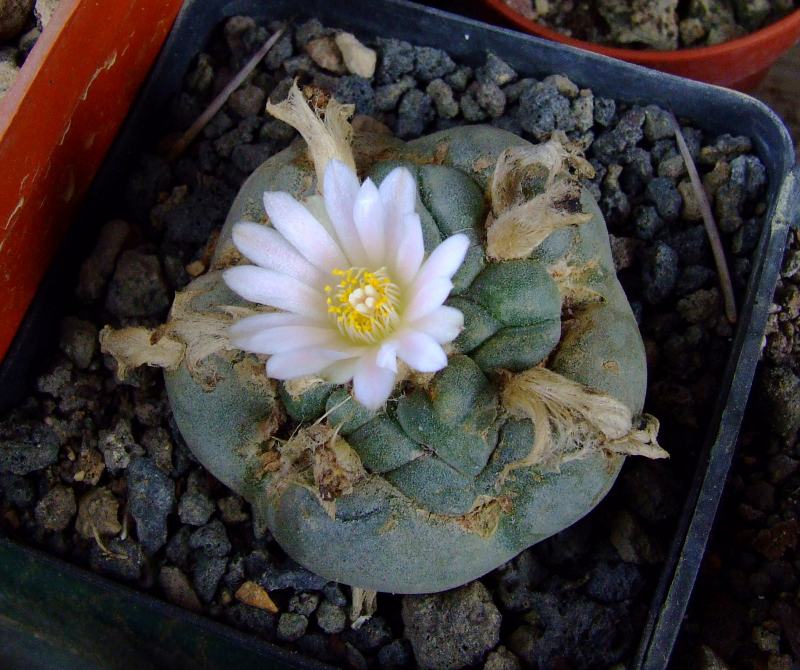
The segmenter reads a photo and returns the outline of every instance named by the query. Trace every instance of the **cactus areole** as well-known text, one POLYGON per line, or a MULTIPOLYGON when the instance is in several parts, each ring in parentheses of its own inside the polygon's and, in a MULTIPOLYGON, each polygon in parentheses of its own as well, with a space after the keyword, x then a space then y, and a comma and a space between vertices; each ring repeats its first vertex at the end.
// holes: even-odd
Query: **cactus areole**
POLYGON ((626 455, 665 457, 656 440, 658 421, 642 412, 646 386, 645 352, 634 317, 614 271, 606 225, 595 202, 578 180, 592 169, 564 136, 536 146, 510 133, 487 126, 460 127, 402 143, 369 119, 350 127, 351 108, 331 100, 314 107, 295 86, 285 102, 267 109, 299 130, 304 139, 266 161, 246 181, 233 204, 207 271, 177 295, 167 324, 158 329, 103 330, 101 344, 117 359, 120 370, 145 363, 162 366, 174 417, 190 449, 211 473, 251 502, 255 516, 295 560, 324 577, 370 591, 421 593, 445 590, 475 579, 586 515, 609 491, 626 455))

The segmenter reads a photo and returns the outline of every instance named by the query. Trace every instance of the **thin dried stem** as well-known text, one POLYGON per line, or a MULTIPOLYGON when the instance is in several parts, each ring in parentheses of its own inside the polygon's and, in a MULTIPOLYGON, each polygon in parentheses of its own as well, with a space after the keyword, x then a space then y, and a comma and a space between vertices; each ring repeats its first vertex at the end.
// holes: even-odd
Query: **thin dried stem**
POLYGON ((695 164, 692 158, 679 125, 673 114, 669 114, 669 116, 680 152, 684 160, 689 176, 702 216, 705 228, 713 254, 722 292, 725 312, 728 321, 733 324, 737 322, 737 308, 731 278, 724 251, 712 210, 695 164))
POLYGON ((167 159, 172 162, 179 157, 214 116, 222 107, 231 95, 245 80, 285 32, 287 26, 283 26, 268 39, 234 77, 214 99, 186 132, 177 140, 168 153, 167 159))

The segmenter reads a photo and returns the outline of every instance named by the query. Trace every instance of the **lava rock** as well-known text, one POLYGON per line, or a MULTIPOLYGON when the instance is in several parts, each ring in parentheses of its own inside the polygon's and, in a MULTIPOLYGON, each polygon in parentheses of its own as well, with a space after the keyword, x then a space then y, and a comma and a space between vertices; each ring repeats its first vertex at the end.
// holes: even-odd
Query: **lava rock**
POLYGON ((98 448, 103 455, 105 466, 113 473, 117 473, 127 468, 133 457, 142 455, 144 451, 135 441, 133 437, 130 420, 126 418, 119 418, 111 429, 98 431, 98 448))
POLYGON ((199 491, 187 491, 181 498, 178 505, 178 514, 182 523, 194 526, 202 526, 207 523, 214 511, 215 505, 213 501, 205 494, 199 491))
POLYGON ((375 93, 369 80, 357 75, 349 75, 340 77, 333 92, 336 99, 342 103, 347 103, 355 105, 356 113, 371 116, 375 113, 375 93))
POLYGON ((658 236, 665 228, 665 221, 660 217, 656 208, 652 206, 639 206, 634 213, 634 225, 637 236, 643 240, 651 240, 658 236))
POLYGON ((487 657, 482 670, 521 670, 521 665, 519 659, 510 651, 504 646, 500 645, 497 649, 491 652, 487 657))
POLYGON ((260 114, 263 110, 265 102, 266 96, 265 92, 260 88, 256 86, 248 84, 237 90, 232 93, 228 102, 228 107, 239 116, 243 118, 260 114))
POLYGON ((421 668, 429 670, 452 670, 480 662, 486 653, 497 645, 500 633, 501 615, 492 601, 489 593, 482 583, 476 581, 468 585, 445 593, 421 596, 404 596, 402 606, 402 616, 405 627, 405 635, 411 643, 417 662, 421 668))
POLYGON ((524 92, 520 97, 518 118, 524 130, 530 133, 538 140, 545 140, 553 130, 558 129, 568 131, 574 128, 574 119, 571 112, 571 105, 569 100, 558 92, 554 84, 540 82, 524 92))
POLYGON ((789 368, 763 366, 758 377, 757 388, 757 396, 761 409, 765 414, 767 423, 773 431, 781 435, 788 436, 794 435, 800 427, 800 403, 796 402, 800 395, 800 379, 789 368))
POLYGON ((231 544, 224 526, 220 520, 215 520, 192 532, 189 541, 189 546, 194 550, 202 553, 208 556, 220 558, 228 555, 231 550, 231 544))
POLYGON ((521 612, 529 610, 535 597, 534 592, 541 584, 547 576, 547 571, 536 556, 531 550, 526 550, 517 557, 499 568, 496 572, 498 578, 497 587, 497 595, 501 605, 506 611, 521 612))
POLYGON ((672 293, 678 278, 678 255, 672 247, 665 243, 658 241, 643 254, 641 275, 644 300, 651 304, 656 304, 664 300, 672 293))
POLYGON ((127 473, 129 504, 130 511, 136 523, 138 537, 147 554, 152 554, 167 542, 167 517, 173 510, 175 503, 174 482, 157 467, 152 459, 145 457, 132 460, 127 473))
POLYGON ((616 118, 616 103, 614 99, 599 97, 595 97, 594 102, 594 119, 597 124, 604 127, 610 127, 616 118))
POLYGON ((277 636, 279 640, 290 642, 296 641, 305 634, 308 626, 308 619, 302 615, 290 612, 285 612, 280 615, 277 626, 277 636))
POLYGON ((140 546, 130 538, 123 539, 113 538, 103 547, 96 543, 92 544, 89 559, 92 570, 109 576, 127 581, 134 581, 140 578, 145 561, 144 555, 140 546))
POLYGON ((696 225, 670 235, 668 239, 669 244, 676 252, 683 265, 709 265, 710 261, 710 249, 707 236, 703 225, 696 225))
POLYGON ((477 122, 485 120, 487 117, 485 110, 480 106, 474 96, 470 92, 466 92, 460 97, 459 105, 464 119, 469 122, 477 122))
POLYGON ((36 499, 34 488, 30 481, 21 475, 10 474, 0 474, 0 499, 4 499, 8 503, 19 508, 24 509, 31 507, 36 499))
POLYGON ((376 87, 375 92, 375 96, 374 103, 377 110, 386 112, 395 110, 401 97, 408 91, 415 87, 416 83, 412 76, 403 76, 398 81, 376 87))
POLYGON ((327 601, 323 601, 319 606, 316 612, 317 623, 321 630, 330 634, 336 634, 341 632, 345 629, 347 621, 347 615, 343 609, 327 601))
POLYGON ((394 640, 380 649, 378 653, 378 664, 383 668, 400 668, 409 665, 412 659, 412 653, 409 644, 406 640, 394 640))
POLYGON ((433 102, 429 95, 417 89, 412 89, 403 95, 398 109, 397 132, 398 137, 402 138, 415 137, 422 134, 427 126, 435 118, 435 111, 433 107, 433 102))
POLYGON ((192 569, 192 579, 196 593, 203 602, 209 603, 213 600, 220 582, 227 569, 227 559, 223 557, 210 556, 204 553, 200 553, 195 562, 192 569))
POLYGON ((660 216, 668 221, 672 221, 678 218, 682 205, 682 199, 673 181, 665 177, 657 177, 649 182, 646 188, 646 195, 649 201, 654 204, 660 216))
POLYGON ((650 105, 645 108, 645 117, 643 129, 645 138, 650 142, 654 142, 661 139, 670 138, 674 136, 673 126, 668 112, 654 105, 650 105))
POLYGON ((12 473, 18 475, 25 475, 42 469, 57 462, 58 458, 59 444, 58 436, 51 428, 42 424, 18 422, 10 418, 0 424, 0 473, 12 473))
POLYGON ((593 599, 603 603, 610 603, 623 601, 635 597, 641 590, 644 584, 644 580, 639 568, 633 564, 627 563, 610 564, 606 562, 600 562, 592 569, 585 587, 586 593, 593 599))
POLYGON ((63 319, 60 325, 60 336, 59 347, 73 362, 78 369, 86 369, 90 365, 98 347, 98 333, 97 328, 92 322, 70 316, 63 319))
POLYGON ((603 606, 587 599, 572 595, 539 594, 529 624, 524 624, 512 632, 509 641, 509 647, 527 665, 540 668, 569 667, 581 670, 598 667, 607 668, 621 660, 629 650, 633 640, 633 629, 630 616, 624 605, 603 606))
POLYGON ((257 634, 269 640, 274 637, 277 617, 271 613, 264 610, 240 603, 236 603, 225 610, 225 618, 235 626, 257 634))
POLYGON ((428 82, 434 79, 443 77, 456 69, 456 65, 445 51, 436 48, 422 46, 424 47, 416 47, 415 54, 414 75, 423 82, 428 82))
POLYGON ((193 612, 198 612, 202 611, 202 605, 188 578, 179 568, 171 566, 164 566, 159 573, 158 583, 168 601, 193 612))
POLYGON ((307 570, 301 566, 291 561, 287 561, 279 567, 269 562, 260 565, 261 572, 256 581, 269 592, 290 588, 300 591, 319 591, 327 584, 327 580, 307 570))
POLYGON ((456 68, 455 70, 444 77, 445 81, 456 91, 462 91, 466 89, 473 75, 472 67, 463 65, 456 68))
POLYGON ((492 51, 487 51, 485 64, 476 70, 475 75, 477 82, 483 82, 492 83, 498 86, 504 86, 514 81, 517 77, 516 71, 492 51))
POLYGON ((289 602, 288 611, 303 615, 308 618, 316 611, 320 601, 320 596, 315 593, 299 593, 292 596, 289 602))
POLYGON ((426 86, 426 92, 433 101, 436 107, 437 113, 440 117, 448 119, 456 116, 459 111, 459 107, 458 103, 455 99, 452 87, 442 79, 435 79, 426 86))
POLYGON ((167 544, 166 551, 167 559, 178 566, 187 567, 191 550, 189 544, 189 539, 191 535, 192 529, 186 526, 181 526, 176 533, 172 536, 167 544))
POLYGON ((264 58, 264 64, 268 70, 276 70, 288 59, 292 56, 293 52, 292 36, 290 31, 286 31, 277 41, 268 52, 264 58))
POLYGON ((376 81, 385 84, 397 81, 401 76, 412 72, 415 67, 415 48, 407 42, 395 39, 388 39, 378 38, 376 42, 379 56, 375 77, 376 81))
POLYGON ((480 81, 471 86, 470 90, 475 98, 476 102, 484 109, 491 118, 497 118, 503 115, 506 104, 506 98, 502 89, 496 84, 492 82, 480 81))
POLYGON ((328 602, 339 607, 347 607, 348 601, 338 584, 334 583, 329 583, 323 587, 323 595, 328 602))
POLYGON ((61 485, 56 485, 36 504, 35 515, 37 523, 46 530, 54 532, 64 531, 69 525, 77 510, 74 492, 71 488, 61 485))
POLYGON ((369 653, 373 652, 390 642, 393 638, 392 630, 387 621, 382 616, 373 616, 356 629, 350 629, 347 633, 347 640, 356 648, 362 652, 369 653))
POLYGON ((110 283, 106 300, 106 307, 111 314, 120 319, 135 317, 147 317, 158 318, 164 315, 170 304, 169 290, 166 284, 158 257, 153 254, 144 253, 136 250, 129 250, 122 253, 117 263, 116 269, 110 283))

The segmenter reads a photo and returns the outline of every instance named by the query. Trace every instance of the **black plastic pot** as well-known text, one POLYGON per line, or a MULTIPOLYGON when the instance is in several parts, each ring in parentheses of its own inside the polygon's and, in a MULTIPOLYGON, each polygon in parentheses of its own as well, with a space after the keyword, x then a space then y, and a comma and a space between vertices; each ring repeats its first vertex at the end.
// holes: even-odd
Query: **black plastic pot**
MULTIPOLYGON (((74 273, 74 260, 108 207, 103 195, 112 192, 169 98, 176 93, 194 55, 203 47, 214 27, 227 17, 245 13, 262 20, 285 19, 297 15, 319 17, 325 24, 369 36, 391 36, 419 44, 441 47, 466 63, 479 64, 488 48, 528 77, 561 72, 602 96, 663 106, 714 134, 726 132, 749 134, 769 174, 768 210, 734 340, 691 489, 647 619, 633 669, 665 669, 681 624, 724 486, 761 347, 763 332, 789 229, 800 210, 800 176, 789 135, 777 117, 761 103, 737 92, 688 81, 398 0, 352 0, 344 4, 320 0, 187 0, 152 74, 96 182, 82 218, 84 225, 75 227, 58 262, 54 264, 0 373, 3 405, 24 393, 30 378, 29 363, 44 342, 60 296, 73 283, 64 279, 74 273)), ((315 661, 295 655, 17 544, 0 539, 0 666, 16 668, 188 668, 325 667, 315 661)))

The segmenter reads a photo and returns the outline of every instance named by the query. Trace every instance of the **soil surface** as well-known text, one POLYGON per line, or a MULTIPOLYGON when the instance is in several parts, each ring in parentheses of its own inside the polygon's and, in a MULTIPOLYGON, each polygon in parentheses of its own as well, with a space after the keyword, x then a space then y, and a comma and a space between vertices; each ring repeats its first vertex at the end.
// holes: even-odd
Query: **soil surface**
MULTIPOLYGON (((598 668, 621 667, 632 656, 693 470, 734 331, 723 315, 715 270, 695 199, 665 111, 654 106, 638 107, 595 95, 556 73, 540 81, 523 77, 490 52, 475 69, 454 61, 443 51, 380 38, 364 40, 378 54, 378 70, 368 79, 343 69, 330 30, 313 20, 295 24, 179 160, 170 163, 158 152, 193 122, 212 98, 278 26, 259 26, 249 17, 234 17, 219 27, 162 116, 164 124, 132 167, 113 220, 104 222, 81 267, 73 301, 64 306, 59 345, 44 364, 31 397, 0 420, 0 532, 111 577, 319 659, 354 668, 598 668), (240 184, 257 165, 295 139, 293 129, 263 115, 265 98, 283 99, 293 78, 324 88, 407 139, 462 123, 490 123, 540 142, 559 129, 585 148, 597 174, 586 186, 597 198, 608 222, 617 269, 640 324, 647 350, 650 380, 646 410, 662 419, 661 444, 673 455, 668 463, 629 459, 613 491, 589 517, 473 583, 444 594, 422 597, 379 594, 377 614, 356 630, 349 625, 350 589, 323 580, 291 562, 267 533, 256 533, 248 505, 197 465, 173 423, 159 372, 143 368, 124 383, 116 381, 113 362, 98 353, 97 332, 104 324, 153 326, 164 320, 174 292, 206 268, 212 244, 240 184)), ((765 213, 766 172, 746 136, 710 135, 686 124, 682 129, 715 210, 740 303, 765 213)), ((778 510, 781 494, 749 503, 766 534, 757 545, 781 563, 793 550, 797 531, 778 510)), ((775 351, 791 350, 785 324, 777 315, 772 326, 775 351)), ((784 364, 785 389, 800 383, 784 364)), ((800 295, 789 280, 780 295, 800 295)), ((780 638, 777 655, 785 654, 789 638, 780 638)), ((790 491, 791 472, 780 479, 790 491)))

